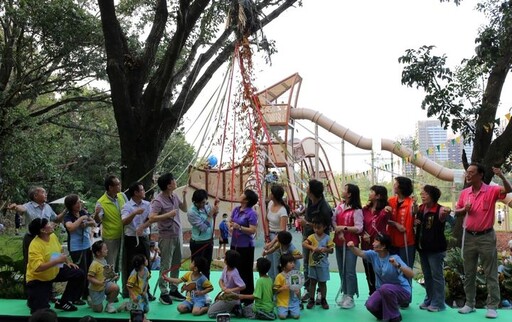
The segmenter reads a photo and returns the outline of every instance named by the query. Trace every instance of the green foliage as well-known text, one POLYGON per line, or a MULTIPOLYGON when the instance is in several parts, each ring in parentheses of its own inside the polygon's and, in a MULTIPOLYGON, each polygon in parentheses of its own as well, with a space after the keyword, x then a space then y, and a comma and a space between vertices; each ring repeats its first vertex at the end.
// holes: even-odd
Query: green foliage
MULTIPOLYGON (((421 107, 426 110, 428 117, 436 116, 445 128, 450 126, 454 133, 459 133, 463 136, 465 143, 474 143, 473 153, 470 161, 481 162, 489 171, 491 166, 505 164, 505 168, 509 170, 512 153, 512 142, 509 135, 502 135, 499 128, 499 120, 496 115, 503 87, 512 63, 512 5, 511 1, 491 0, 484 0, 477 5, 477 9, 484 13, 488 20, 485 26, 481 27, 476 38, 476 54, 462 61, 460 65, 453 70, 446 66, 446 55, 433 54, 434 46, 423 46, 416 50, 410 48, 397 60, 405 65, 402 74, 402 84, 411 87, 421 88, 426 92, 421 107)), ((491 174, 484 178, 485 183, 490 181, 491 174)), ((512 127, 509 122, 507 129, 512 127)))
POLYGON ((76 112, 53 118, 50 123, 39 125, 32 121, 23 131, 18 131, 9 137, 5 138, 6 143, 2 149, 5 156, 2 161, 3 171, 3 182, 2 199, 9 199, 19 203, 24 202, 27 198, 27 190, 30 186, 41 185, 47 189, 49 200, 56 199, 70 193, 77 193, 86 199, 90 197, 96 198, 103 193, 103 177, 108 173, 119 173, 120 163, 120 156, 118 139, 116 134, 117 130, 112 111, 99 104, 82 104, 82 109, 89 105, 88 112, 76 112))
POLYGON ((2 251, 0 257, 0 298, 19 299, 24 298, 23 287, 23 259, 21 248, 22 250, 22 238, 4 235, 0 235, 0 244, 2 244, 2 251))
POLYGON ((186 185, 188 181, 188 168, 192 163, 196 154, 194 147, 186 141, 183 131, 181 130, 173 132, 173 133, 165 146, 160 156, 159 161, 157 164, 156 172, 160 174, 171 172, 177 177, 177 185, 179 186, 186 185))
MULTIPOLYGON (((445 261, 445 267, 444 271, 446 286, 445 284, 446 302, 450 306, 455 300, 459 306, 464 305, 465 294, 463 286, 464 269, 463 265, 462 254, 460 248, 452 248, 447 251, 445 261)), ((502 299, 512 299, 512 264, 508 263, 504 263, 504 269, 502 273, 499 273, 499 281, 501 296, 502 299)), ((479 308, 485 307, 487 299, 487 290, 484 271, 482 267, 479 264, 476 275, 476 307, 479 308)))

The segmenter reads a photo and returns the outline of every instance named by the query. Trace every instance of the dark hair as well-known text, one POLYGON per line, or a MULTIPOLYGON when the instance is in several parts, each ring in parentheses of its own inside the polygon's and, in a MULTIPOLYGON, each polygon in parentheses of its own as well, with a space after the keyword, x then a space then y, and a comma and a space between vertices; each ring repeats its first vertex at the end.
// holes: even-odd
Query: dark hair
POLYGON ((325 221, 327 220, 323 220, 319 218, 314 218, 311 222, 312 226, 318 225, 322 225, 324 227, 329 227, 329 224, 331 224, 325 221))
POLYGON ((283 269, 287 264, 291 262, 295 263, 295 259, 293 255, 289 253, 281 255, 280 260, 280 265, 282 271, 283 269))
POLYGON ((66 196, 64 200, 64 202, 65 206, 68 211, 72 211, 72 207, 78 202, 79 198, 79 196, 75 194, 71 194, 67 196, 66 196))
POLYGON ((110 186, 113 186, 114 184, 114 180, 117 179, 118 179, 118 177, 114 175, 107 175, 105 178, 104 183, 104 187, 106 191, 108 191, 110 186))
POLYGON ((197 268, 199 272, 203 273, 203 274, 207 271, 208 267, 208 262, 206 258, 201 256, 195 256, 192 260, 197 268))
POLYGON ((478 174, 482 174, 483 177, 485 174, 485 168, 482 164, 475 162, 473 162, 469 164, 468 169, 470 165, 471 166, 475 166, 477 168, 477 172, 478 174))
POLYGON ((149 247, 150 246, 151 247, 155 247, 156 246, 156 242, 154 241, 150 241, 149 247))
POLYGON ((256 262, 256 266, 257 270, 260 275, 263 275, 267 274, 271 267, 271 262, 267 258, 261 257, 259 258, 258 258, 256 262))
POLYGON ((99 241, 94 242, 91 247, 91 250, 94 256, 96 256, 98 252, 100 252, 102 250, 103 244, 105 244, 106 243, 102 240, 97 240, 99 241))
POLYGON ((208 194, 206 190, 202 189, 195 190, 192 196, 192 202, 197 203, 201 202, 201 201, 209 199, 208 198, 208 194))
POLYGON ((425 185, 423 188, 423 189, 430 197, 434 203, 437 203, 438 201, 441 196, 441 191, 436 186, 430 185, 425 185))
POLYGON ((228 216, 228 214, 227 213, 223 213, 222 217, 225 218, 229 217, 228 216))
POLYGON ((158 178, 157 183, 161 191, 163 191, 167 190, 167 186, 174 180, 172 173, 167 173, 162 175, 158 178))
POLYGON ((375 240, 379 241, 381 245, 382 245, 386 248, 385 249, 389 251, 391 249, 392 245, 391 239, 389 235, 380 233, 375 237, 375 240))
POLYGON ((51 309, 47 308, 43 308, 45 309, 40 309, 34 312, 30 318, 29 317, 29 322, 54 322, 58 321, 58 317, 56 313, 56 312, 51 309))
POLYGON ((406 197, 410 196, 413 192, 413 187, 411 179, 401 176, 399 176, 395 178, 395 180, 398 184, 398 188, 401 194, 406 197))
POLYGON ((311 194, 317 198, 321 198, 323 197, 324 187, 323 183, 321 181, 314 179, 313 179, 309 181, 309 191, 311 194))
POLYGON ((34 218, 29 225, 28 229, 30 234, 33 236, 37 236, 40 234, 40 230, 45 227, 48 223, 49 222, 48 219, 44 218, 34 218))
POLYGON ((254 191, 250 189, 246 189, 244 192, 244 194, 247 200, 247 207, 251 208, 252 207, 257 204, 258 200, 258 195, 254 191))
POLYGON ((278 240, 281 245, 289 245, 292 241, 292 236, 290 232, 286 231, 280 231, 279 233, 278 231, 277 238, 278 240))
POLYGON ((351 195, 349 199, 350 200, 346 200, 347 205, 351 206, 353 210, 354 209, 361 209, 362 207, 360 197, 360 190, 358 186, 353 184, 348 183, 348 184, 344 185, 347 187, 347 192, 351 195))
POLYGON ((141 268, 139 267, 145 266, 146 257, 145 256, 141 254, 136 254, 132 259, 132 269, 136 270, 137 271, 141 268))
POLYGON ((128 198, 132 198, 135 193, 140 191, 140 186, 143 186, 143 183, 141 182, 132 182, 129 187, 127 192, 127 196, 128 198))
MULTIPOLYGON (((369 189, 372 190, 379 197, 376 201, 376 210, 379 211, 385 208, 388 204, 388 196, 386 187, 378 185, 374 185, 369 189)), ((370 202, 370 207, 373 206, 373 202, 370 202)))
POLYGON ((281 185, 274 184, 271 188, 271 192, 277 202, 284 206, 286 206, 286 204, 283 199, 284 195, 284 189, 281 185))
POLYGON ((240 256, 240 255, 237 251, 233 250, 228 250, 225 254, 225 259, 226 265, 230 268, 237 268, 240 256))

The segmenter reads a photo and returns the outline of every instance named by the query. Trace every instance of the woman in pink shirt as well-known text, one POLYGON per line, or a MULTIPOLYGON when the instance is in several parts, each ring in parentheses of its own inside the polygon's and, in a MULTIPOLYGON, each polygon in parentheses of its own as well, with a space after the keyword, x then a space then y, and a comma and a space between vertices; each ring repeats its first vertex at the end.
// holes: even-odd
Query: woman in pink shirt
POLYGON ((341 300, 337 303, 341 308, 348 309, 355 307, 353 298, 354 294, 358 294, 358 289, 356 271, 356 266, 357 256, 346 248, 346 243, 352 241, 357 247, 359 244, 359 235, 363 229, 363 215, 360 197, 360 191, 358 186, 353 184, 346 184, 342 193, 342 197, 345 202, 336 208, 334 218, 335 234, 334 241, 336 245, 336 257, 341 283, 341 289, 343 296, 341 300))

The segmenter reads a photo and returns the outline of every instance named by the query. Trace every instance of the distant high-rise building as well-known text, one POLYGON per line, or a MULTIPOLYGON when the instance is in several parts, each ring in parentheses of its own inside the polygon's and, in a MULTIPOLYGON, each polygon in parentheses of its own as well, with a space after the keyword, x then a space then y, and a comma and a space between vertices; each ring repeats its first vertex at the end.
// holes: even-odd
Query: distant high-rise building
POLYGON ((447 141, 447 130, 441 127, 439 119, 432 120, 418 121, 417 126, 417 132, 416 134, 418 142, 418 149, 422 155, 438 163, 448 161, 448 150, 445 148, 440 148, 446 145, 447 141))
MULTIPOLYGON (((414 177, 417 172, 417 169, 415 165, 410 162, 403 162, 402 165, 402 175, 408 177, 414 177)), ((410 149, 415 152, 415 142, 413 137, 405 137, 400 140, 401 144, 405 147, 410 149)))
POLYGON ((447 149, 448 155, 448 160, 453 163, 456 164, 461 164, 462 160, 462 149, 464 149, 466 153, 468 160, 468 162, 471 162, 471 156, 473 148, 472 144, 463 144, 462 138, 461 140, 451 139, 453 140, 448 140, 446 144, 445 145, 447 149))

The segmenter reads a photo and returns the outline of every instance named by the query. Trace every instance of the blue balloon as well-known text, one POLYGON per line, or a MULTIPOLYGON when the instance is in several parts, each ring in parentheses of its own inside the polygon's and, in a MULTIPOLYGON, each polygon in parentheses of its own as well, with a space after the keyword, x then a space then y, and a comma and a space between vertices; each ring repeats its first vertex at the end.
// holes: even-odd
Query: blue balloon
POLYGON ((218 161, 217 157, 216 157, 213 155, 212 155, 207 158, 207 162, 210 167, 214 167, 216 166, 218 161))

